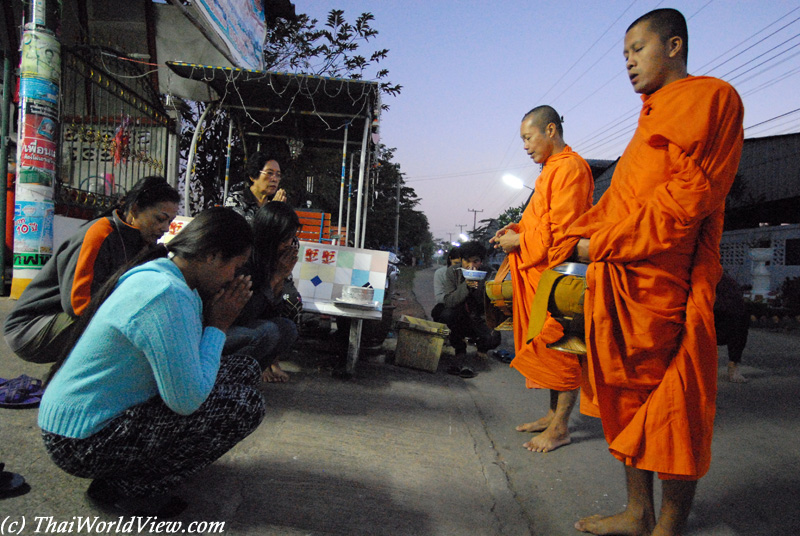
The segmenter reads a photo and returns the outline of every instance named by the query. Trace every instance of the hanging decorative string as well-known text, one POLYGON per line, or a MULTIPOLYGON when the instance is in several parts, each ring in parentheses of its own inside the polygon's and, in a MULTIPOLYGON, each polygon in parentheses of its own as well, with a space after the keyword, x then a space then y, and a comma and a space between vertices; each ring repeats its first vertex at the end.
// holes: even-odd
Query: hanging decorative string
POLYGON ((345 94, 356 109, 351 112, 353 117, 364 116, 372 100, 378 101, 379 90, 376 82, 360 81, 281 72, 276 73, 235 68, 217 67, 179 62, 167 62, 171 66, 187 67, 191 70, 188 78, 203 82, 214 88, 219 95, 219 102, 223 104, 229 100, 235 101, 250 121, 264 131, 274 124, 282 122, 290 113, 295 112, 295 101, 301 96, 309 100, 312 107, 311 111, 299 111, 299 113, 316 116, 325 126, 327 131, 337 131, 344 128, 345 122, 337 126, 332 126, 319 109, 317 96, 331 99, 338 98, 345 94), (266 123, 253 116, 248 109, 245 97, 241 93, 239 85, 245 82, 249 84, 261 82, 268 85, 273 94, 290 100, 284 111, 266 123), (282 87, 278 80, 283 77, 290 81, 282 87))

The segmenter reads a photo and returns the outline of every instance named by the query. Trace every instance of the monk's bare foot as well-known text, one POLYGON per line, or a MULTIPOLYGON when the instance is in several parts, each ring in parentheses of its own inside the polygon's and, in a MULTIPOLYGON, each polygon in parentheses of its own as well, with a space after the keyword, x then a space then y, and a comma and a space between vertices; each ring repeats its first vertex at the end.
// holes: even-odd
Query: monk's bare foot
POLYGON ((516 427, 516 430, 520 432, 527 432, 531 433, 544 431, 549 426, 553 419, 553 414, 551 413, 533 422, 525 423, 520 425, 516 427))
POLYGON ((540 434, 528 441, 523 446, 529 450, 535 452, 540 452, 544 453, 552 451, 560 447, 571 443, 571 439, 567 428, 560 426, 550 426, 540 434))
POLYGON ((626 510, 620 513, 610 516, 593 515, 582 519, 575 523, 574 527, 579 531, 597 535, 645 536, 650 535, 656 522, 650 515, 642 518, 633 515, 626 510))
POLYGON ((284 371, 281 368, 276 362, 262 372, 262 380, 266 382, 275 383, 284 383, 289 381, 289 375, 284 371))
POLYGON ((729 361, 728 366, 728 378, 729 382, 736 383, 747 383, 748 379, 743 376, 737 364, 729 361))

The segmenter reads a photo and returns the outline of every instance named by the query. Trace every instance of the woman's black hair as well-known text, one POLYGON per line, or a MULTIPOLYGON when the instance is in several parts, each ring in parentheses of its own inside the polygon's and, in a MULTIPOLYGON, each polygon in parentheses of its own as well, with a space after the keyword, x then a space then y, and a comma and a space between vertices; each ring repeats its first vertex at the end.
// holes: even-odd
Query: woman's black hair
POLYGON ((288 240, 295 237, 300 225, 298 214, 285 202, 271 201, 259 208, 253 219, 253 232, 252 273, 253 287, 257 289, 263 288, 267 284, 275 270, 280 255, 279 246, 288 240))
POLYGON ((135 204, 139 210, 142 210, 162 202, 171 202, 179 204, 181 200, 180 194, 168 183, 164 177, 154 175, 142 178, 137 182, 119 202, 119 203, 101 216, 107 216, 117 209, 120 211, 120 216, 124 219, 130 212, 135 204))
POLYGON ((47 381, 48 384, 65 361, 99 308, 115 289, 120 278, 129 270, 147 262, 167 256, 169 252, 186 260, 198 260, 220 253, 225 261, 245 253, 252 248, 253 237, 251 228, 245 218, 230 208, 214 207, 201 212, 190 222, 167 244, 158 244, 144 248, 139 254, 114 273, 107 282, 100 287, 81 316, 76 319, 70 339, 64 346, 59 357, 51 368, 47 381))
POLYGON ((260 173, 263 169, 266 163, 272 160, 278 161, 274 156, 268 153, 259 151, 249 156, 245 166, 245 171, 249 179, 257 178, 260 173))
POLYGON ((181 230, 168 244, 168 250, 177 256, 192 260, 221 253, 224 260, 228 260, 241 254, 253 246, 253 233, 245 218, 230 208, 224 207, 213 207, 203 211, 181 230))

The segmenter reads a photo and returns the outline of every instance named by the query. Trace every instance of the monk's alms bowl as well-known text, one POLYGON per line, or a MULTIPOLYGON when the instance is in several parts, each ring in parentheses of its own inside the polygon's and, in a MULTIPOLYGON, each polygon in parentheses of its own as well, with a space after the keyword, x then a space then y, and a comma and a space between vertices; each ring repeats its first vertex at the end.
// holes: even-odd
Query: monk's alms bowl
POLYGON ((586 286, 586 278, 587 264, 568 262, 556 266, 552 270, 566 275, 559 280, 553 289, 548 308, 553 318, 561 324, 565 333, 563 338, 553 343, 547 344, 548 347, 565 352, 582 355, 586 353, 585 338, 585 323, 583 311, 584 297, 586 286))

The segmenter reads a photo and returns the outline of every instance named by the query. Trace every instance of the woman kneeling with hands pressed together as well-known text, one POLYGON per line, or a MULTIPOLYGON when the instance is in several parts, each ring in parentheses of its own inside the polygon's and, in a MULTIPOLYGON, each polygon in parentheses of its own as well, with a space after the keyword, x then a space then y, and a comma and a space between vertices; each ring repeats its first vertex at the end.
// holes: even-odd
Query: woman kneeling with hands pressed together
POLYGON ((254 238, 254 245, 250 260, 245 266, 244 273, 251 274, 253 295, 232 327, 228 334, 224 352, 234 352, 249 346, 248 352, 259 361, 263 371, 262 380, 270 382, 287 382, 290 376, 280 368, 279 359, 291 349, 298 337, 298 329, 295 320, 302 308, 302 302, 290 275, 298 260, 299 241, 297 237, 300 221, 295 211, 285 203, 272 201, 259 208, 252 223, 254 238))
POLYGON ((72 475, 93 479, 87 491, 88 499, 100 508, 126 515, 156 515, 162 517, 178 515, 188 504, 168 493, 182 478, 212 463, 257 428, 265 413, 265 401, 258 389, 262 373, 256 360, 245 354, 221 356, 226 332, 252 294, 249 277, 235 275, 251 254, 252 233, 245 219, 228 208, 212 208, 201 213, 169 242, 142 254, 112 277, 93 299, 76 332, 77 342, 54 366, 40 406, 39 421, 47 451, 58 466, 72 475))

